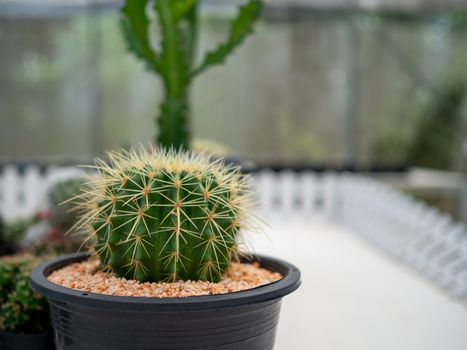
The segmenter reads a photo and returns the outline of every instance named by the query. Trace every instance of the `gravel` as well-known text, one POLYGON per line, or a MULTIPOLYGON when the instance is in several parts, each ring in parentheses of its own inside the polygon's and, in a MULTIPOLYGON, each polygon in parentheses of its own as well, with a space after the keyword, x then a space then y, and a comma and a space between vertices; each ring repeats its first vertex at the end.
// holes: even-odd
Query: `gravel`
POLYGON ((241 263, 233 263, 223 276, 220 282, 216 283, 201 281, 180 281, 173 283, 160 283, 140 282, 117 277, 111 273, 98 271, 99 261, 89 260, 83 262, 71 264, 61 269, 55 271, 47 278, 51 282, 69 288, 85 292, 116 296, 149 297, 163 298, 168 297, 184 297, 223 294, 251 289, 280 280, 282 276, 278 273, 269 271, 260 267, 258 263, 249 264, 241 263))

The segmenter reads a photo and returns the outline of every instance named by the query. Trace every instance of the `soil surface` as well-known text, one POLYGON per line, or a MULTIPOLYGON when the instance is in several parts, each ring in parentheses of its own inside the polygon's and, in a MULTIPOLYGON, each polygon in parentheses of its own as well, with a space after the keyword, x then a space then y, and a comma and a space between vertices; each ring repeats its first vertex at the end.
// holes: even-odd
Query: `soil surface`
POLYGON ((184 297, 223 294, 251 289, 280 280, 283 277, 278 273, 269 271, 260 267, 258 263, 249 264, 241 263, 232 263, 231 267, 224 274, 221 281, 217 283, 198 281, 181 281, 173 283, 152 283, 148 282, 142 283, 135 280, 129 280, 117 277, 113 273, 101 272, 97 269, 100 262, 93 260, 71 264, 59 270, 53 272, 47 279, 53 283, 69 288, 85 292, 117 296, 150 297, 156 297, 160 298, 169 297, 184 297))

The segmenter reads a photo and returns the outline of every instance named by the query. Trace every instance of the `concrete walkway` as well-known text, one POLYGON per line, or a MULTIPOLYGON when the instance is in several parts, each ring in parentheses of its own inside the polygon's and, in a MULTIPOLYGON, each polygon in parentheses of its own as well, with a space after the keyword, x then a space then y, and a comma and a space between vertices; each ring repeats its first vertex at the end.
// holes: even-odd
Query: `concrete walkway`
POLYGON ((265 219, 272 227, 266 231, 268 237, 257 235, 249 240, 257 252, 283 258, 295 264, 301 269, 303 283, 299 290, 283 300, 280 326, 275 350, 467 350, 467 307, 452 299, 430 282, 381 253, 350 232, 321 218, 312 217, 308 222, 283 218, 265 219))

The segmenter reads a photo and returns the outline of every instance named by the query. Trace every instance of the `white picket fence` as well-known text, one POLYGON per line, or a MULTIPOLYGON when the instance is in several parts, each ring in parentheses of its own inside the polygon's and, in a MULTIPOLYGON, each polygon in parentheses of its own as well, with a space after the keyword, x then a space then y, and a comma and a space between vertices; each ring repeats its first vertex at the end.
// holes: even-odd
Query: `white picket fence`
MULTIPOLYGON (((297 173, 285 171, 279 174, 265 171, 251 177, 257 195, 255 199, 257 210, 266 215, 272 213, 287 216, 293 215, 299 217, 317 214, 327 210, 331 201, 329 197, 331 193, 330 181, 331 177, 317 175, 312 172, 297 173)), ((0 174, 0 212, 5 219, 10 220, 20 217, 31 215, 41 208, 44 203, 48 191, 53 184, 60 180, 81 175, 83 170, 75 167, 60 167, 52 166, 41 172, 39 167, 31 165, 21 170, 14 166, 5 166, 0 174)))
POLYGON ((451 292, 455 296, 467 301, 467 230, 465 225, 453 221, 450 217, 404 193, 395 190, 381 183, 365 177, 346 175, 341 177, 336 184, 335 211, 336 217, 340 222, 376 245, 397 259, 406 263, 451 292))
MULTIPOLYGON (((252 175, 252 185, 256 190, 259 215, 281 217, 285 220, 313 220, 313 216, 326 216, 330 221, 338 222, 382 249, 395 258, 408 264, 462 300, 467 301, 467 230, 464 224, 453 222, 451 218, 401 192, 397 191, 382 183, 361 175, 286 171, 277 173, 270 171, 263 171, 252 175)), ((49 167, 42 173, 37 166, 29 166, 21 172, 14 166, 5 166, 0 176, 0 210, 5 218, 12 219, 18 216, 27 216, 40 209, 49 188, 56 181, 81 174, 81 170, 73 167, 49 167)))
POLYGON ((41 172, 40 168, 34 165, 28 166, 20 171, 19 167, 12 165, 8 165, 3 167, 0 177, 0 212, 5 220, 13 220, 19 217, 27 217, 40 210, 46 201, 48 191, 53 184, 64 179, 81 175, 82 171, 75 167, 65 167, 51 166, 46 168, 45 172, 41 172))

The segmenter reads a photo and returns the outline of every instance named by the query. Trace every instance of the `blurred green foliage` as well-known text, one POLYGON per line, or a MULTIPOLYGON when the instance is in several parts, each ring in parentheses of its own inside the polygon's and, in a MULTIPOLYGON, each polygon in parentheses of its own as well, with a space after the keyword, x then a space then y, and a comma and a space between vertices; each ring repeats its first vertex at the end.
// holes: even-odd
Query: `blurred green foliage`
POLYGON ((72 199, 80 194, 86 185, 85 186, 86 180, 80 177, 70 178, 56 183, 48 190, 48 198, 50 210, 50 216, 49 220, 52 226, 58 229, 62 232, 68 232, 76 223, 78 219, 78 214, 76 210, 74 210, 74 206, 71 202, 72 199))
POLYGON ((30 218, 17 218, 10 222, 5 221, 4 219, 0 218, 0 238, 9 243, 16 245, 21 243, 27 232, 28 228, 36 222, 35 216, 30 218))
POLYGON ((465 124, 467 120, 465 110, 465 98, 467 93, 466 82, 462 77, 458 79, 452 79, 440 86, 434 91, 423 94, 414 94, 412 104, 407 103, 401 113, 407 121, 402 124, 392 123, 381 128, 373 149, 375 157, 385 164, 402 164, 448 170, 455 168, 460 160, 459 154, 462 147, 463 137, 465 133, 465 124))
POLYGON ((86 186, 86 181, 81 176, 60 181, 54 184, 48 191, 49 211, 48 221, 51 227, 48 237, 35 245, 35 250, 36 254, 55 254, 74 253, 83 248, 85 236, 84 233, 73 228, 79 219, 79 214, 71 200, 80 194, 86 186))
POLYGON ((464 122, 466 120, 463 108, 463 105, 467 91, 466 81, 462 79, 448 82, 438 93, 434 94, 429 104, 421 110, 415 132, 410 141, 407 149, 406 164, 441 169, 452 169, 458 157, 456 151, 462 148, 464 122))
POLYGON ((15 245, 11 242, 8 241, 6 236, 5 229, 6 224, 3 219, 1 215, 0 216, 0 256, 12 254, 14 253, 16 249, 15 245))
POLYGON ((86 184, 84 178, 80 177, 74 177, 58 181, 52 185, 48 191, 47 198, 47 202, 41 205, 47 209, 39 211, 28 217, 17 218, 9 222, 0 217, 0 255, 10 254, 19 249, 30 251, 36 255, 60 254, 77 252, 84 244, 84 233, 73 228, 79 219, 78 212, 70 202, 70 200, 81 193, 81 189, 85 188, 86 184), (36 233, 40 236, 36 241, 30 242, 24 242, 27 233, 38 224, 46 224, 39 227, 36 233))
POLYGON ((51 328, 48 303, 42 296, 32 290, 29 285, 29 276, 32 268, 40 262, 40 259, 30 255, 17 255, 0 258, 0 331, 29 334, 47 332, 51 331, 51 328))
POLYGON ((420 44, 427 45, 434 57, 438 57, 440 63, 432 63, 424 67, 417 58, 410 55, 410 47, 403 50, 389 42, 388 52, 395 51, 392 55, 411 80, 411 85, 406 91, 405 97, 381 125, 372 144, 373 158, 384 164, 402 164, 448 170, 458 170, 463 168, 463 155, 462 148, 466 130, 467 114, 466 96, 467 92, 467 72, 464 67, 467 60, 467 46, 462 39, 467 31, 467 13, 463 11, 449 11, 434 13, 421 13, 418 17, 405 15, 380 16, 376 28, 385 20, 392 20, 412 27, 420 22, 429 29, 420 44), (460 40, 458 45, 452 45, 456 40, 460 40))

